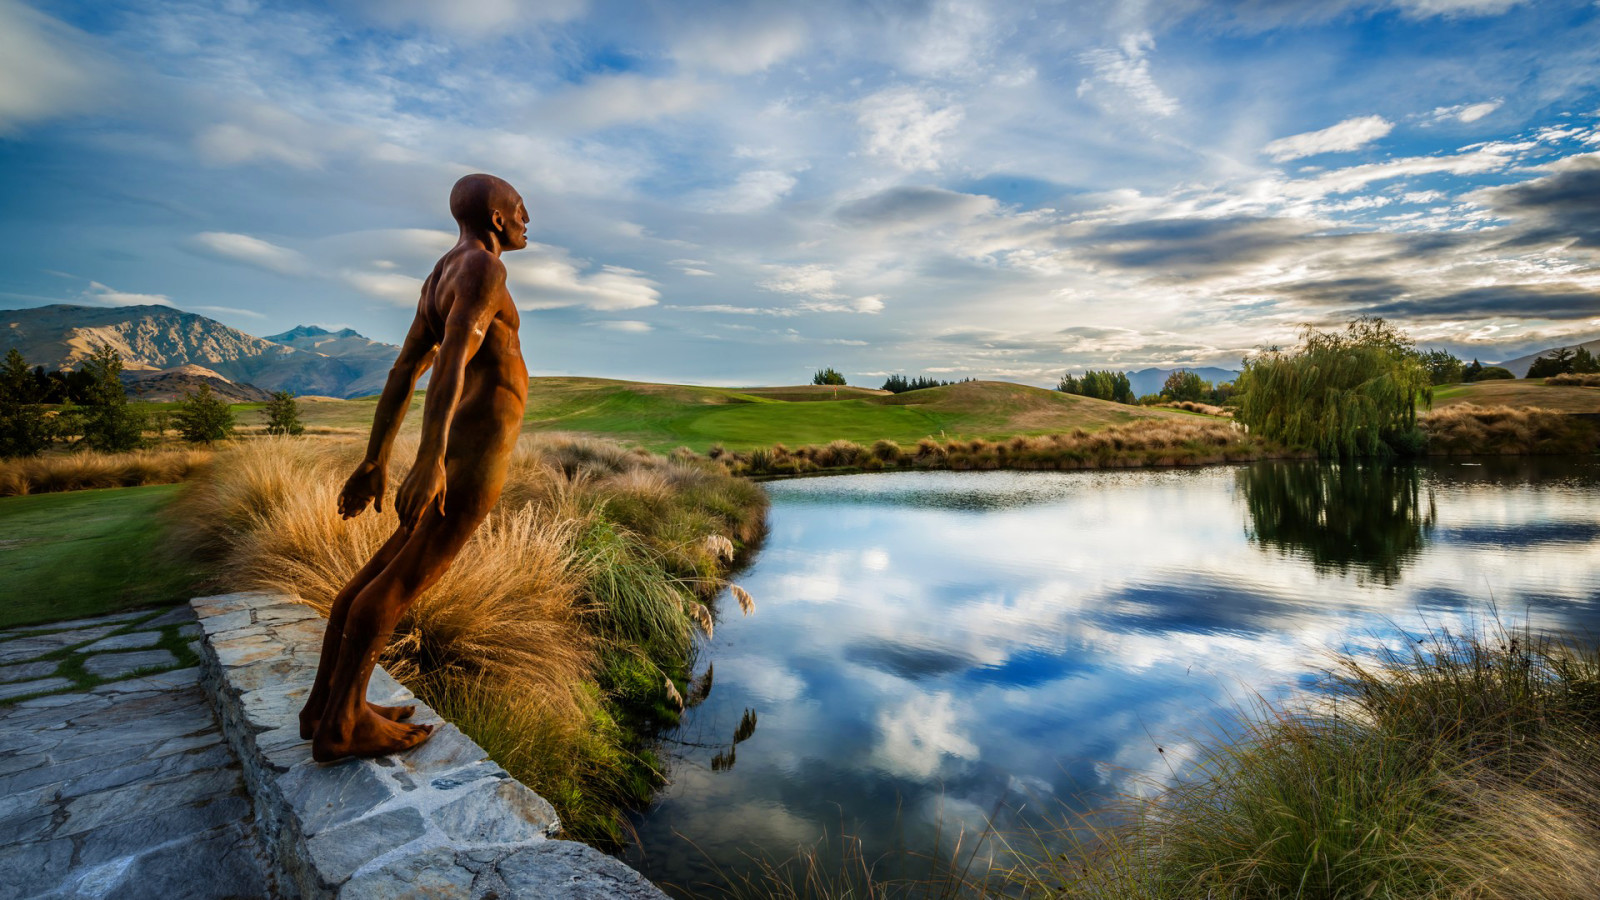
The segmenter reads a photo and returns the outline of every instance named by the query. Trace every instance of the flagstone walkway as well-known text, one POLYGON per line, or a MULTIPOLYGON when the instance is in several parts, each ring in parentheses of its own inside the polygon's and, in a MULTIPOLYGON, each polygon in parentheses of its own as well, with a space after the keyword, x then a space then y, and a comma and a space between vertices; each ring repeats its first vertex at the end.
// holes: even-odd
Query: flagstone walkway
POLYGON ((170 900, 242 900, 275 896, 256 842, 251 801, 245 792, 238 763, 217 726, 209 699, 199 687, 198 655, 188 642, 200 632, 192 610, 184 606, 165 611, 144 611, 0 631, 0 900, 91 898, 170 900))

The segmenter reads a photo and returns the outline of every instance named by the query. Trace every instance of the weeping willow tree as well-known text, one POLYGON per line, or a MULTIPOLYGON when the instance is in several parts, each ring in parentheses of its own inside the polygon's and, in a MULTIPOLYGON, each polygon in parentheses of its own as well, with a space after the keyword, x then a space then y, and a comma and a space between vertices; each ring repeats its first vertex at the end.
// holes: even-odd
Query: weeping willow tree
POLYGON ((1412 340, 1379 318, 1363 317, 1349 323, 1343 330, 1322 332, 1308 326, 1302 331, 1300 347, 1291 350, 1269 349, 1247 359, 1236 385, 1237 418, 1260 436, 1294 446, 1309 447, 1326 456, 1385 455, 1392 448, 1421 449, 1416 422, 1416 405, 1432 403, 1431 375, 1416 354, 1412 340))

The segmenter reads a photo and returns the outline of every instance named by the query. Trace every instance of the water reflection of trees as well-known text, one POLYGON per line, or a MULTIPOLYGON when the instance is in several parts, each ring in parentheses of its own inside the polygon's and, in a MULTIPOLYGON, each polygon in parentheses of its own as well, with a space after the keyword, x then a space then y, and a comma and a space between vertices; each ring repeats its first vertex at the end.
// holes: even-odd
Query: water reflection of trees
POLYGON ((1241 468, 1237 476, 1251 519, 1250 538, 1258 545, 1307 556, 1318 571, 1335 571, 1343 575, 1353 569, 1366 577, 1390 586, 1396 582, 1404 565, 1423 549, 1435 524, 1436 512, 1432 492, 1423 493, 1418 470, 1408 465, 1364 464, 1261 463, 1241 468))

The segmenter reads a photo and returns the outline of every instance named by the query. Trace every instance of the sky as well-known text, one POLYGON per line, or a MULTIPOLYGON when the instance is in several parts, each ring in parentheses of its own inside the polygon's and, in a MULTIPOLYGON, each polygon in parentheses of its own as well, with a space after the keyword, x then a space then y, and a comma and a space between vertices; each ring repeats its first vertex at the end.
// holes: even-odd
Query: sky
POLYGON ((797 384, 827 365, 870 387, 890 373, 1047 384, 1081 369, 1237 365, 1246 354, 1361 315, 1385 316, 1425 346, 1491 362, 1600 335, 1600 3, 1595 0, 1105 0, 1098 2, 617 3, 606 0, 337 0, 330 2, 0 2, 0 306, 168 304, 261 336, 312 323, 399 342, 432 262, 455 241, 447 194, 460 175, 490 171, 519 188, 533 217, 529 249, 505 255, 530 372, 714 384, 797 384))

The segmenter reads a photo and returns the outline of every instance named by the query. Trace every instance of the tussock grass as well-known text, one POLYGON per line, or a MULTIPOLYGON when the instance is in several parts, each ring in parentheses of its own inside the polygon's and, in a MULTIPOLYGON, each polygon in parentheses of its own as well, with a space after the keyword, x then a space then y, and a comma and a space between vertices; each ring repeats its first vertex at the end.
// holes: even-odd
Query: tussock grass
POLYGON ((1015 437, 1004 440, 938 440, 927 436, 911 447, 881 439, 867 448, 847 441, 790 449, 781 444, 748 452, 720 451, 714 459, 733 473, 757 476, 792 475, 831 470, 872 471, 899 469, 1087 469, 1155 466, 1201 465, 1293 455, 1272 447, 1230 422, 1141 420, 1092 432, 1080 429, 1059 434, 1015 437))
POLYGON ((1560 454, 1593 452, 1596 446, 1596 434, 1593 424, 1576 417, 1541 408, 1487 407, 1470 404, 1458 404, 1432 411, 1419 419, 1419 426, 1427 434, 1427 451, 1433 455, 1453 455, 1560 454))
POLYGON ((1545 378, 1545 384, 1555 386, 1568 386, 1591 387, 1600 386, 1600 373, 1564 373, 1545 378))
MULTIPOLYGON (((407 610, 383 659, 384 666, 478 741, 506 768, 554 803, 572 835, 602 842, 620 837, 618 807, 644 801, 658 776, 638 731, 649 723, 627 705, 670 717, 669 686, 685 674, 692 649, 692 622, 711 623, 705 602, 720 589, 731 562, 761 539, 766 501, 761 490, 704 461, 675 461, 590 440, 538 437, 518 444, 501 501, 441 580, 407 610)), ((391 507, 342 522, 336 512, 337 493, 362 453, 360 443, 289 438, 243 443, 220 454, 216 467, 180 499, 178 542, 213 564, 227 589, 273 589, 294 593, 325 613, 340 589, 392 533, 397 521, 391 507)), ((398 446, 394 458, 409 459, 415 446, 398 446)))
POLYGON ((1194 401, 1174 401, 1152 404, 1152 408, 1168 408, 1181 410, 1219 417, 1231 417, 1232 413, 1229 409, 1220 406, 1194 401))
POLYGON ((176 483, 186 480, 202 471, 214 455, 210 450, 174 449, 110 453, 91 451, 53 453, 37 457, 0 460, 0 497, 89 489, 176 483))

